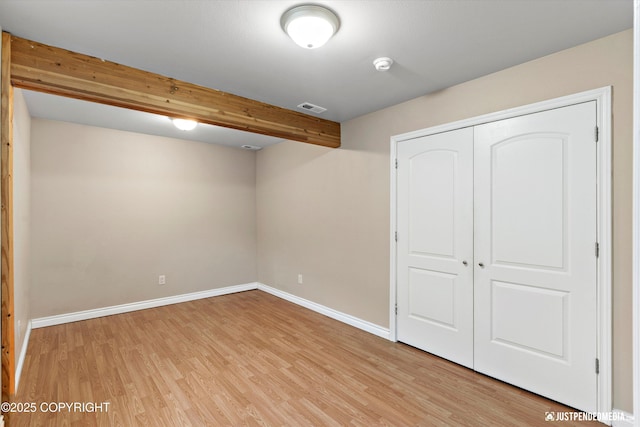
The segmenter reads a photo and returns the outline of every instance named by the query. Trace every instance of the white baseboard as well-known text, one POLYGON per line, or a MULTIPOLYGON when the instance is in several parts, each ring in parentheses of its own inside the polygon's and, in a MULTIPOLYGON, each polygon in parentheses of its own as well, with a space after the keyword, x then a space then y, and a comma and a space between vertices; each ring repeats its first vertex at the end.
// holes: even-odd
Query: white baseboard
POLYGON ((618 416, 619 420, 615 420, 610 423, 612 427, 634 427, 634 419, 633 414, 631 414, 621 410, 613 409, 612 412, 618 416))
POLYGON ((29 344, 29 340, 32 327, 32 321, 29 319, 26 329, 21 350, 16 366, 15 379, 15 392, 17 393, 22 370, 26 356, 28 344, 29 344))
POLYGON ((380 326, 372 323, 313 302, 296 296, 261 283, 258 283, 258 289, 291 302, 319 313, 375 335, 386 339, 390 339, 390 333, 389 329, 380 326))
POLYGON ((156 299, 101 308, 34 319, 32 321, 32 328, 39 328, 101 317, 168 305, 223 295, 250 290, 254 290, 258 288, 258 282, 251 283, 226 287, 156 299))
MULTIPOLYGON (((32 319, 29 324, 28 334, 31 328, 39 328, 124 313, 211 297, 258 289, 301 306, 380 337, 390 340, 390 333, 388 329, 372 323, 288 293, 257 282, 240 285, 232 286, 156 299, 88 310, 77 312, 32 319)), ((26 352, 26 343, 23 347, 23 353, 26 352)), ((21 360, 25 357, 21 353, 21 360)))

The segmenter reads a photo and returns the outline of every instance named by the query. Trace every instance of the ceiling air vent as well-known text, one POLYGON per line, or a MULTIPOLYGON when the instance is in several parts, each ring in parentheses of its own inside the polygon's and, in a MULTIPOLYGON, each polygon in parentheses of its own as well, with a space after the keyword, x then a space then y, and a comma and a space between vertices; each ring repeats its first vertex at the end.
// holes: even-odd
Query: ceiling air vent
POLYGON ((323 112, 327 110, 328 109, 309 103, 310 102, 305 102, 303 103, 298 105, 297 107, 307 111, 310 111, 318 114, 323 112))

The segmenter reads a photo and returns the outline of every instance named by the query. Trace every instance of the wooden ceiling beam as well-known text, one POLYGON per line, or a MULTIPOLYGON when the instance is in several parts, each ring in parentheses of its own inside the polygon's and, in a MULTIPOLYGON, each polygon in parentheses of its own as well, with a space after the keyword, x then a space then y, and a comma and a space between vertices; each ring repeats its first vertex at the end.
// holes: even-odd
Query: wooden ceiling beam
POLYGON ((208 88, 82 54, 17 37, 11 36, 11 84, 16 87, 173 117, 192 119, 198 122, 312 144, 335 148, 340 147, 340 124, 250 99, 208 88))

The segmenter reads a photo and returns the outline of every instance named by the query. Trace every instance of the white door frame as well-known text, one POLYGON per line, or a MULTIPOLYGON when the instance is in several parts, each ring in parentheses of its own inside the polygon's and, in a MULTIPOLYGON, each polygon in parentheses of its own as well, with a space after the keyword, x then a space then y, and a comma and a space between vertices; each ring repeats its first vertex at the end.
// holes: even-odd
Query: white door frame
POLYGON ((633 374, 633 412, 636 426, 640 426, 640 117, 640 0, 634 0, 634 35, 633 39, 634 53, 634 79, 633 134, 633 232, 632 240, 633 253, 632 257, 633 273, 633 374))
POLYGON ((395 237, 397 225, 397 172, 396 168, 397 144, 420 137, 543 111, 589 101, 596 101, 597 108, 596 117, 599 133, 599 140, 597 144, 597 231, 600 253, 597 263, 598 272, 597 283, 597 356, 600 362, 600 370, 598 378, 598 412, 608 412, 612 410, 612 270, 612 199, 611 176, 612 170, 611 147, 611 86, 601 88, 471 118, 398 135, 391 136, 390 153, 390 207, 390 302, 389 339, 397 342, 396 307, 397 247, 395 237))

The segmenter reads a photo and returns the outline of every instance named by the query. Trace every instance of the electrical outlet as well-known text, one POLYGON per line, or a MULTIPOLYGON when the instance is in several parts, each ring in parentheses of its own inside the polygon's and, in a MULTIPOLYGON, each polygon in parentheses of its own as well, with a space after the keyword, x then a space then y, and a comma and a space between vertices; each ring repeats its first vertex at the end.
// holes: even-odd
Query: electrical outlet
POLYGON ((161 285, 165 285, 166 283, 166 279, 165 275, 159 275, 158 280, 158 284, 161 285))
POLYGON ((302 274, 298 274, 298 284, 302 285, 303 283, 303 276, 302 274))

